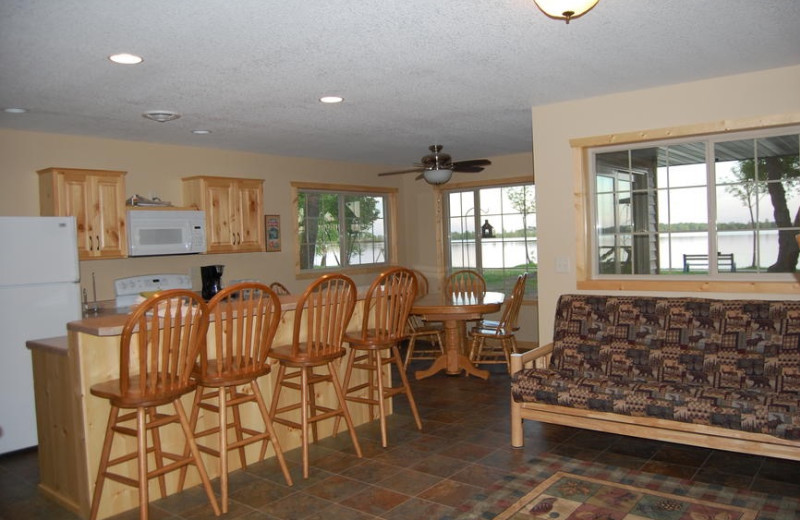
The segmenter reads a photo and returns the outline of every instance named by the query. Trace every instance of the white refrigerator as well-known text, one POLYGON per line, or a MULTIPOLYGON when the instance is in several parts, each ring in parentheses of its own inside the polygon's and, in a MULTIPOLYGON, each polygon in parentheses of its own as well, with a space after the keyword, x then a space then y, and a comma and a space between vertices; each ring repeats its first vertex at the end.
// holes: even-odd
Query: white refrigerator
POLYGON ((37 433, 31 355, 25 344, 27 340, 62 336, 66 335, 66 322, 81 319, 81 306, 75 217, 0 217, 0 454, 37 445, 37 433))

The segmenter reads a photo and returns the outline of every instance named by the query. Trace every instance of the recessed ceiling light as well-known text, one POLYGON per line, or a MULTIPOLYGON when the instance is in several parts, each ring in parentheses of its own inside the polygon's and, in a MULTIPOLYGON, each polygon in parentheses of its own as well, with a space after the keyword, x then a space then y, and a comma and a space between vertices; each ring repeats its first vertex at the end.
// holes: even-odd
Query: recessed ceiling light
POLYGON ((209 130, 202 129, 198 129, 196 130, 192 130, 192 133, 198 135, 207 135, 213 133, 209 130))
POLYGON ((115 63, 127 65, 132 65, 141 63, 143 60, 143 58, 139 56, 127 53, 120 53, 109 56, 109 60, 115 63))
POLYGON ((7 113, 14 114, 20 114, 28 112, 28 109, 15 107, 10 107, 8 108, 4 108, 3 111, 7 113))
POLYGON ((142 116, 148 119, 162 123, 174 120, 180 118, 180 114, 174 112, 163 110, 155 110, 143 113, 142 116))
POLYGON ((343 98, 339 96, 324 96, 319 99, 320 102, 325 103, 331 104, 340 103, 343 101, 343 98))

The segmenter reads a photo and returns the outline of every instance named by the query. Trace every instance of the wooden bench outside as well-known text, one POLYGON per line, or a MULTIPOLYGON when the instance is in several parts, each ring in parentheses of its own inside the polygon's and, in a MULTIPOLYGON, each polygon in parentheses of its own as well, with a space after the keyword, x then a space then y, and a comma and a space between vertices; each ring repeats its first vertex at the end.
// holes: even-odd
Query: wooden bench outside
MULTIPOLYGON (((683 273, 689 273, 693 267, 694 268, 706 271, 709 269, 709 259, 707 254, 683 254, 683 273)), ((719 272, 723 271, 736 272, 736 265, 733 253, 717 253, 717 269, 719 272)))

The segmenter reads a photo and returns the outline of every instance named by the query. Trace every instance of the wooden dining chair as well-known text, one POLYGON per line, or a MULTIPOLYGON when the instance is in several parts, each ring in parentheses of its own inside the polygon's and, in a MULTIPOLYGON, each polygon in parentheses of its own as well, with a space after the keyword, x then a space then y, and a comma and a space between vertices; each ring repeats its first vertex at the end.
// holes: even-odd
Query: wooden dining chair
POLYGON ((272 348, 269 356, 280 362, 270 410, 270 418, 275 422, 301 431, 303 470, 304 479, 308 477, 309 459, 309 428, 315 443, 318 439, 316 424, 322 420, 341 416, 345 419, 357 456, 361 457, 362 453, 336 370, 333 362, 347 354, 342 345, 343 336, 354 310, 357 294, 355 285, 349 277, 339 274, 327 274, 319 278, 306 289, 297 302, 291 344, 272 348), (316 401, 314 386, 326 382, 332 383, 337 400, 335 407, 321 405, 316 401), (299 392, 299 402, 281 405, 281 397, 286 389, 299 392), (314 367, 322 367, 325 373, 315 373, 314 367), (299 412, 300 423, 295 420, 299 412))
POLYGON ((290 292, 282 283, 278 282, 272 282, 269 287, 278 295, 288 295, 291 293, 290 292))
MULTIPOLYGON (((434 359, 444 354, 444 350, 442 340, 443 328, 441 323, 435 322, 428 322, 424 320, 419 316, 410 314, 407 321, 408 344, 404 360, 404 369, 407 369, 410 362, 415 359, 434 359), (418 346, 417 341, 422 338, 426 338, 430 346, 418 346)), ((429 283, 427 277, 421 272, 417 270, 411 270, 415 275, 417 282, 417 299, 421 298, 427 295, 429 291, 429 283)))
MULTIPOLYGON (((292 486, 292 480, 257 380, 271 371, 268 356, 280 320, 281 306, 276 293, 264 284, 253 282, 244 282, 227 287, 215 295, 208 303, 210 323, 205 345, 200 354, 200 362, 192 376, 198 385, 189 422, 197 440, 211 436, 216 441, 216 445, 198 444, 198 449, 219 459, 219 467, 222 513, 228 513, 228 452, 237 449, 242 469, 246 467, 245 446, 261 442, 259 460, 263 459, 270 441, 287 484, 292 486), (257 406, 264 424, 263 430, 242 425, 240 407, 252 402, 257 406), (198 432, 196 427, 201 409, 216 414, 218 421, 216 425, 198 432)), ((180 484, 182 488, 185 472, 181 472, 180 484)))
POLYGON ((198 470, 206 494, 216 515, 221 514, 180 398, 194 390, 196 385, 191 376, 208 327, 207 305, 198 294, 187 290, 177 289, 157 293, 140 304, 129 316, 122 329, 120 344, 120 363, 119 378, 93 385, 89 390, 92 395, 109 400, 111 406, 95 484, 90 515, 91 520, 96 520, 106 478, 138 488, 140 519, 148 519, 148 481, 153 478, 158 478, 161 497, 166 496, 165 473, 194 464, 198 470), (165 452, 160 441, 159 427, 179 423, 188 446, 183 453, 165 452), (116 435, 136 438, 136 450, 111 458, 112 445, 116 435), (131 460, 137 460, 138 478, 130 478, 123 469, 111 470, 116 466, 128 467, 131 460), (167 414, 167 405, 171 405, 175 413, 167 414), (147 469, 151 460, 155 465, 154 470, 147 469), (148 446, 148 436, 153 442, 148 446), (133 410, 124 414, 121 410, 133 410))
POLYGON ((524 294, 528 273, 523 273, 517 277, 510 298, 505 301, 499 321, 482 320, 470 332, 471 343, 469 357, 473 364, 505 364, 510 372, 510 354, 516 352, 516 341, 515 332, 519 330, 518 318, 524 294))
POLYGON ((476 294, 481 295, 486 292, 486 282, 482 275, 477 271, 469 269, 453 271, 448 277, 445 284, 445 292, 449 293, 468 294, 476 294))
MULTIPOLYGON (((423 428, 403 365, 398 346, 399 342, 406 338, 406 328, 407 320, 417 292, 417 280, 412 270, 396 267, 383 272, 373 281, 365 296, 361 330, 357 333, 346 333, 344 339, 350 346, 344 382, 344 394, 347 401, 369 405, 370 419, 374 419, 374 408, 378 408, 381 432, 382 447, 387 447, 386 400, 402 393, 407 398, 418 429, 423 428), (368 372, 366 382, 350 385, 354 369, 368 372), (396 367, 401 384, 393 388, 391 380, 391 365, 396 367), (385 368, 388 364, 388 380, 385 368)), ((338 430, 340 420, 338 416, 334 428, 334 435, 338 430)))

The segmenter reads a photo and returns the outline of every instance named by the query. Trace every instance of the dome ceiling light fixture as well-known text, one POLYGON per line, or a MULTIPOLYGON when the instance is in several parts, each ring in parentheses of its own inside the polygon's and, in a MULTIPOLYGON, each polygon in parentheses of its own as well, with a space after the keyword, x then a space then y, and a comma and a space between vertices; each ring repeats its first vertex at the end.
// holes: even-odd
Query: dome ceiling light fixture
POLYGON ((424 180, 428 183, 432 185, 438 185, 443 184, 447 182, 451 179, 453 173, 453 169, 427 169, 422 172, 424 180))
POLYGON ((597 4, 599 0, 533 0, 538 8, 548 16, 555 19, 564 19, 568 25, 570 20, 581 16, 590 10, 597 4))
POLYGON ((169 111, 163 110, 154 110, 145 112, 141 115, 145 118, 162 123, 178 119, 182 116, 177 113, 169 111))

